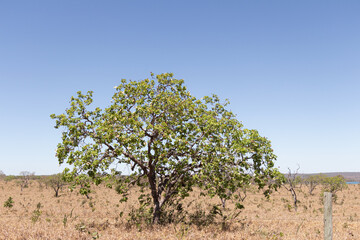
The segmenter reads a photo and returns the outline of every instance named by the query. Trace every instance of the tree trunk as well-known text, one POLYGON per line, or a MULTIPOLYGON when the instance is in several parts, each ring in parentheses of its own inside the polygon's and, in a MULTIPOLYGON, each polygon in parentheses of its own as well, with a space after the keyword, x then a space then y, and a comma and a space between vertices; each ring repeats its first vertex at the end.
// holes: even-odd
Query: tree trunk
POLYGON ((225 210, 226 203, 226 199, 225 198, 221 198, 222 206, 225 210))
POLYGON ((160 223, 160 219, 161 211, 159 197, 157 188, 155 172, 154 173, 153 168, 150 168, 150 170, 148 176, 151 192, 152 197, 154 206, 153 217, 152 223, 154 224, 158 224, 160 223))
POLYGON ((294 206, 296 212, 297 210, 297 196, 295 191, 292 187, 291 190, 291 191, 294 201, 294 206))
POLYGON ((154 207, 153 218, 153 224, 160 224, 160 217, 161 213, 160 204, 158 200, 156 203, 154 201, 155 209, 154 207))

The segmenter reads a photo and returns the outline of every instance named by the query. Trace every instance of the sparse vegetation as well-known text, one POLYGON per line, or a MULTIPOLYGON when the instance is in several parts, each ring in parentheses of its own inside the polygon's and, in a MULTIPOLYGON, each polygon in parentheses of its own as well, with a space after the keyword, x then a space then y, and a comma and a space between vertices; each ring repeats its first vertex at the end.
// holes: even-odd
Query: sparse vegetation
MULTIPOLYGON (((244 239, 248 240, 269 239, 281 239, 285 240, 296 239, 316 240, 321 238, 323 226, 323 206, 318 200, 322 192, 322 188, 317 188, 313 191, 313 195, 309 195, 306 187, 296 193, 300 199, 297 212, 294 212, 293 199, 283 187, 268 200, 263 194, 254 187, 247 189, 244 201, 246 208, 242 209, 237 217, 231 217, 235 212, 229 209, 234 208, 234 202, 228 201, 224 210, 219 198, 211 198, 207 196, 200 196, 201 190, 196 187, 186 200, 174 204, 173 211, 165 211, 170 215, 163 215, 166 225, 151 227, 152 215, 145 207, 143 212, 139 211, 138 200, 140 193, 140 188, 134 188, 129 193, 127 202, 119 203, 121 197, 112 189, 106 188, 104 183, 97 186, 92 186, 91 200, 84 197, 76 192, 63 191, 60 198, 54 198, 54 189, 46 188, 40 191, 36 182, 41 180, 31 180, 29 187, 20 192, 16 181, 5 182, 0 180, 0 202, 5 203, 11 195, 11 202, 16 201, 11 208, 6 207, 0 208, 0 239, 82 239, 167 239, 244 239), (213 209, 214 204, 219 207, 213 209), (223 216, 228 216, 225 221, 223 216)), ((357 213, 360 209, 355 196, 359 197, 357 185, 352 185, 345 191, 337 191, 338 199, 347 199, 341 204, 333 204, 333 216, 336 221, 334 225, 334 239, 357 239, 360 235, 360 220, 357 213)), ((147 205, 147 199, 143 198, 143 204, 147 205)))

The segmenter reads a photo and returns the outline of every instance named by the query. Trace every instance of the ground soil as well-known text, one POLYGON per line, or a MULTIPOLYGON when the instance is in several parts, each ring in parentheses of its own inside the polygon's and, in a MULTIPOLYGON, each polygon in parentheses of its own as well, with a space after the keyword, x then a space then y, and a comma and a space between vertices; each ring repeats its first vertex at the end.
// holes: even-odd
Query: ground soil
MULTIPOLYGON (((119 203, 120 196, 114 190, 101 186, 95 187, 90 199, 64 188, 58 198, 54 198, 54 190, 36 181, 32 181, 30 186, 22 191, 16 180, 8 182, 0 181, 0 240, 21 239, 60 239, 159 239, 247 239, 323 239, 323 206, 321 200, 321 187, 315 190, 314 195, 310 195, 305 187, 298 189, 298 197, 300 201, 297 211, 293 207, 291 194, 282 188, 268 199, 255 189, 248 191, 244 202, 245 208, 236 220, 227 221, 227 229, 223 230, 220 223, 203 226, 180 224, 170 224, 165 226, 143 227, 130 226, 127 222, 128 214, 132 205, 136 203, 137 191, 133 190, 127 203, 119 203), (9 197, 13 197, 14 205, 11 209, 2 206, 9 197)), ((333 239, 360 239, 360 185, 349 185, 348 189, 338 193, 338 197, 333 206, 333 239)), ((220 200, 201 197, 198 192, 194 191, 188 201, 199 201, 193 205, 193 210, 200 208, 206 208, 209 204, 220 200)))

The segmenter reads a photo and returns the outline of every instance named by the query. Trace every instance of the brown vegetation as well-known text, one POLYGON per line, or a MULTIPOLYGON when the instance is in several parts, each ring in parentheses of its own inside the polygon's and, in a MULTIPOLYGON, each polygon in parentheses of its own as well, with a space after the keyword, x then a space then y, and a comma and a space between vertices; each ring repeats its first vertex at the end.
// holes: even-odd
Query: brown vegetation
MULTIPOLYGON (((120 239, 259 239, 323 239, 323 207, 320 200, 321 189, 317 188, 311 196, 305 187, 297 191, 298 197, 297 212, 293 207, 291 194, 283 188, 278 192, 274 193, 268 201, 262 194, 254 189, 248 190, 244 204, 245 208, 235 220, 228 220, 226 228, 218 222, 217 224, 206 224, 204 213, 208 211, 207 207, 209 202, 217 201, 221 203, 219 199, 210 199, 200 196, 198 192, 194 191, 186 202, 191 203, 190 211, 194 220, 192 226, 180 223, 149 227, 143 226, 137 227, 128 223, 128 214, 137 203, 137 195, 136 190, 132 190, 128 203, 119 203, 120 196, 113 189, 109 189, 102 186, 95 187, 89 199, 75 191, 71 192, 64 188, 56 199, 52 189, 31 180, 28 188, 21 190, 21 186, 15 181, 8 181, 0 180, 0 239, 120 239), (14 200, 13 207, 7 207, 3 206, 10 196, 14 200)), ((334 239, 360 239, 360 233, 360 203, 358 205, 360 185, 350 185, 349 188, 337 193, 338 197, 333 206, 334 239)))

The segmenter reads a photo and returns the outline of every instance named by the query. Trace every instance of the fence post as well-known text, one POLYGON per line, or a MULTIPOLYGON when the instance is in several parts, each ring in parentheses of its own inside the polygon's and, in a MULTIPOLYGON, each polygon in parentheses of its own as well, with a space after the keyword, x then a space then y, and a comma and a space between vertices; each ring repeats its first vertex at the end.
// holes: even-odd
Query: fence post
POLYGON ((324 240, 332 240, 332 193, 328 192, 324 192, 324 240))

